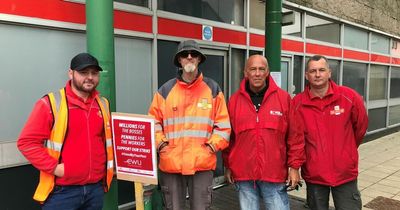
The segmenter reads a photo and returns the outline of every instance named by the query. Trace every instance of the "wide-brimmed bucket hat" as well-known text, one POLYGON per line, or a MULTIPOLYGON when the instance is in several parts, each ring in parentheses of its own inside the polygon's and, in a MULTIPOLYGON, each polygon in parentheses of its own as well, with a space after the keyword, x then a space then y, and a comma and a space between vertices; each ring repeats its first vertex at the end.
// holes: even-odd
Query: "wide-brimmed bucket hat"
POLYGON ((180 68, 182 67, 178 60, 181 53, 187 51, 194 51, 198 52, 201 58, 200 62, 199 64, 203 63, 206 59, 206 57, 201 51, 199 46, 197 42, 193 40, 183 40, 185 41, 181 41, 178 46, 177 51, 174 57, 174 65, 180 68))

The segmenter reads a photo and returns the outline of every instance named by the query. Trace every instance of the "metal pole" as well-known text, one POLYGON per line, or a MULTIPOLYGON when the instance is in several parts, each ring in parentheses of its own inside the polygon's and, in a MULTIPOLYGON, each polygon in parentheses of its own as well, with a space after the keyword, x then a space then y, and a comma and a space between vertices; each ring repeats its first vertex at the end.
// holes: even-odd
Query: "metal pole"
MULTIPOLYGON (((115 65, 114 42, 113 13, 113 0, 104 0, 100 1, 92 0, 86 0, 86 17, 87 51, 98 59, 100 64, 103 69, 100 76, 100 83, 97 89, 102 95, 109 99, 111 112, 116 110, 115 87, 115 65)), ((118 210, 118 191, 116 178, 114 178, 111 185, 111 189, 105 194, 103 210, 118 210)))
POLYGON ((267 0, 265 8, 266 13, 265 40, 265 50, 266 56, 269 62, 270 71, 274 71, 277 72, 281 71, 281 51, 282 29, 282 0, 267 0))

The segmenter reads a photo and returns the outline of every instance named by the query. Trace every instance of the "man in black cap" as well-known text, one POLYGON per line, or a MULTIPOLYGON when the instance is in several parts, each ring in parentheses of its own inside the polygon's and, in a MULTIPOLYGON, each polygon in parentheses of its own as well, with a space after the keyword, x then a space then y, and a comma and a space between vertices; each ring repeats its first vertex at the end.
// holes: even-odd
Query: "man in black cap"
POLYGON ((40 180, 33 198, 42 204, 42 210, 71 209, 102 210, 104 191, 108 191, 113 175, 113 159, 111 137, 109 104, 106 98, 100 97, 96 89, 99 82, 99 72, 103 70, 99 65, 97 59, 88 53, 81 53, 72 58, 68 73, 69 79, 64 88, 46 95, 37 102, 21 133, 17 143, 20 151, 40 172, 40 180))
POLYGON ((217 83, 211 79, 203 76, 198 67, 206 58, 194 40, 187 40, 181 42, 173 59, 174 63, 179 69, 177 77, 166 82, 156 93, 148 113, 156 119, 156 143, 160 158, 159 165, 161 172, 160 183, 164 198, 166 209, 180 210, 184 209, 187 192, 190 198, 190 206, 192 210, 202 210, 209 209, 211 205, 211 200, 213 173, 216 167, 216 152, 222 150, 228 146, 231 129, 226 105, 223 93, 217 83))

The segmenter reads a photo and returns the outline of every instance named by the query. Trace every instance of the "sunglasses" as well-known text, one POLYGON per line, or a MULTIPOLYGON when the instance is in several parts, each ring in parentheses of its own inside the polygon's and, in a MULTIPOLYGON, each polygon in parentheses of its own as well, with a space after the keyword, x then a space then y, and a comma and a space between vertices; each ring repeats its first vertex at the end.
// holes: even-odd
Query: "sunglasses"
POLYGON ((187 58, 190 53, 191 57, 196 58, 200 56, 200 53, 196 51, 184 51, 180 53, 179 56, 185 58, 187 58))

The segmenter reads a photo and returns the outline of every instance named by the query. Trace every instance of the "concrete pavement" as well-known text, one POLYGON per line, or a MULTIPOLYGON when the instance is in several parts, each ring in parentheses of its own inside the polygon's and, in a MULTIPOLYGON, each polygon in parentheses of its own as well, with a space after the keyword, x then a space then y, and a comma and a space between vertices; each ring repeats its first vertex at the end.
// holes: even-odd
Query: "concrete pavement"
MULTIPOLYGON (((358 184, 363 203, 363 206, 379 196, 396 200, 400 202, 400 132, 397 132, 360 145, 359 150, 359 171, 358 184)), ((295 198, 304 199, 306 198, 305 186, 298 191, 292 191, 288 194, 295 198)), ((333 202, 330 198, 330 205, 333 206, 333 202)), ((377 207, 376 210, 385 209, 377 207)), ((371 208, 362 207, 367 210, 371 208)), ((394 209, 400 209, 400 205, 399 207, 394 209)))

